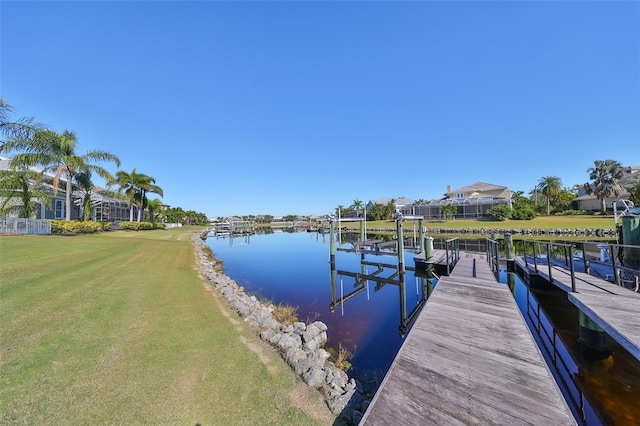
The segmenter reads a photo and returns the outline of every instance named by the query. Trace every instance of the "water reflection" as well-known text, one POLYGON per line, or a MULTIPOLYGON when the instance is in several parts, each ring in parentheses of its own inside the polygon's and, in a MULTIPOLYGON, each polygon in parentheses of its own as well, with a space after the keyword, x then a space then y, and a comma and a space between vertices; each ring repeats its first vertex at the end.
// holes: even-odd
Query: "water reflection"
POLYGON ((331 289, 332 297, 330 305, 330 309, 333 313, 338 305, 343 316, 345 303, 365 291, 368 299, 370 298, 370 284, 374 285, 373 289, 375 293, 387 285, 397 286, 399 305, 399 324, 398 329, 400 336, 404 338, 426 301, 433 291, 436 281, 431 271, 427 271, 422 274, 413 272, 416 285, 415 290, 415 302, 409 305, 413 307, 408 311, 407 306, 407 272, 401 270, 397 264, 393 264, 378 262, 365 261, 365 253, 360 253, 360 271, 356 272, 344 270, 336 270, 335 262, 331 262, 331 289), (339 289, 336 283, 336 276, 339 276, 339 289), (345 295, 345 279, 347 283, 347 292, 345 295), (368 267, 374 268, 370 273, 368 267))

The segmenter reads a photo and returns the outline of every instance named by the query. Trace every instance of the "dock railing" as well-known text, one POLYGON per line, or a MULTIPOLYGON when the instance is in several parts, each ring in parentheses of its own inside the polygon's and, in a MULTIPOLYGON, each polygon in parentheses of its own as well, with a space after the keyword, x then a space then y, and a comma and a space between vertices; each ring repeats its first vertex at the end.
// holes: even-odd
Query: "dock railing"
POLYGON ((487 261, 489 264, 493 273, 497 275, 499 272, 499 241, 492 239, 486 239, 486 253, 487 261))
POLYGON ((553 281, 553 267, 561 267, 570 271, 572 292, 576 292, 575 283, 576 264, 584 273, 616 283, 621 286, 632 285, 635 292, 639 291, 638 281, 640 276, 640 270, 624 266, 622 261, 625 252, 630 253, 634 250, 640 251, 640 247, 629 245, 587 242, 563 243, 559 242, 531 240, 522 240, 523 246, 523 258, 526 266, 532 265, 536 272, 541 268, 547 268, 550 281, 553 281))
POLYGON ((449 239, 445 240, 445 248, 447 271, 447 275, 450 275, 451 270, 451 266, 456 264, 460 257, 460 252, 459 237, 449 239))
POLYGON ((640 291, 639 285, 640 275, 640 246, 621 244, 600 243, 592 242, 583 242, 578 244, 578 258, 584 265, 584 273, 596 276, 621 286, 632 285, 635 292, 640 291), (631 260, 624 257, 634 257, 637 268, 630 267, 631 260))
POLYGON ((575 281, 575 275, 574 254, 575 248, 573 244, 562 243, 547 241, 523 240, 523 256, 526 266, 529 267, 528 247, 532 246, 532 260, 535 272, 538 272, 539 267, 547 266, 548 271, 549 281, 553 282, 553 273, 552 275, 553 266, 567 266, 570 272, 572 292, 576 292, 575 281))

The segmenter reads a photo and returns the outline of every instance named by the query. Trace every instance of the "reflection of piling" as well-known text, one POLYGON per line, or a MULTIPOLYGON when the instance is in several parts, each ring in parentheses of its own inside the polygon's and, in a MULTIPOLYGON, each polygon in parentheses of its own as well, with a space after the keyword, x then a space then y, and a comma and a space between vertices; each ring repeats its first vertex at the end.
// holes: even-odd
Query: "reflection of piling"
POLYGON ((507 266, 507 272, 515 272, 515 248, 513 243, 512 234, 510 233, 504 233, 505 251, 505 255, 507 266))
POLYGON ((334 268, 335 266, 335 255, 336 251, 335 242, 335 223, 331 219, 330 224, 330 261, 333 265, 334 268))
POLYGON ((331 282, 331 292, 332 300, 330 306, 330 312, 334 312, 336 304, 337 304, 336 285, 336 268, 335 261, 331 261, 330 264, 331 272, 330 276, 331 282))
POLYGON ((407 316, 406 297, 406 290, 405 273, 400 271, 399 282, 399 288, 400 310, 400 324, 399 331, 401 336, 405 338, 409 324, 409 320, 407 316))
POLYGON ((580 310, 579 317, 579 336, 580 346, 584 355, 590 359, 603 359, 610 355, 610 351, 607 344, 607 336, 606 332, 585 314, 580 310))
POLYGON ((508 286, 515 297, 516 294, 516 284, 515 275, 517 275, 513 272, 508 272, 507 275, 507 280, 508 286))

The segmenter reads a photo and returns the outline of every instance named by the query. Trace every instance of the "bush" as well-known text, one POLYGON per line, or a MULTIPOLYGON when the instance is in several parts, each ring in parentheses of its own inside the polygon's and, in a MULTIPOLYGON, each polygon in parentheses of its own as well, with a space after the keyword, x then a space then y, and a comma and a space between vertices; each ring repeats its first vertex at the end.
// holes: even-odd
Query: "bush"
POLYGON ((506 204, 497 204, 488 209, 486 213, 492 217, 493 219, 502 221, 510 218, 512 214, 510 207, 506 204))
POLYGON ((524 208, 514 208, 513 213, 512 211, 511 219, 518 220, 530 220, 534 219, 537 215, 533 209, 531 208, 526 207, 524 208))
POLYGON ((78 221, 52 220, 52 234, 72 234, 93 233, 106 231, 110 230, 111 224, 110 222, 82 221, 78 221))
POLYGON ((120 229, 127 230, 132 230, 136 231, 145 230, 151 230, 156 229, 155 224, 150 222, 136 222, 124 221, 119 223, 120 229))

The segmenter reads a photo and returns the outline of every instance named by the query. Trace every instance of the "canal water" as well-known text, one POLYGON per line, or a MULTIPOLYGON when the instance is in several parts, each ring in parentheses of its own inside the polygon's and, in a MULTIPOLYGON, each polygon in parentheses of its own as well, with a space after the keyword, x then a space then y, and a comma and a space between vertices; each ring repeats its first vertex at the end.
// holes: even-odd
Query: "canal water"
MULTIPOLYGON (((352 352, 350 376, 355 378, 370 396, 374 394, 400 348, 413 320, 437 284, 437 280, 421 272, 407 270, 404 275, 397 272, 397 255, 392 253, 354 252, 350 242, 336 243, 337 249, 334 267, 329 261, 329 234, 305 232, 278 233, 237 237, 209 237, 207 241, 215 256, 223 261, 224 273, 232 278, 249 293, 276 303, 284 303, 298 307, 298 317, 303 321, 322 320, 328 327, 327 348, 344 348, 352 352)), ((534 279, 527 285, 515 274, 502 271, 499 280, 509 286, 522 313, 566 400, 579 424, 592 425, 627 425, 640 424, 640 363, 612 339, 606 336, 606 349, 593 353, 580 345, 580 312, 568 299, 566 293, 543 281, 534 279)), ((415 252, 405 251, 405 265, 413 267, 415 252)))

